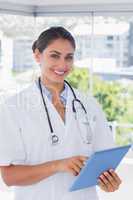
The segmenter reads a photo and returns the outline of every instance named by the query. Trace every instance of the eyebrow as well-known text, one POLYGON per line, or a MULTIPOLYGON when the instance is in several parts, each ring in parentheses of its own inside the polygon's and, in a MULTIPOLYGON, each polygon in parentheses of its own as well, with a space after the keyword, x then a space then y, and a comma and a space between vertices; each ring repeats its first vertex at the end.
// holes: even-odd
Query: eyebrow
MULTIPOLYGON (((59 55, 61 55, 61 53, 55 50, 51 50, 53 51, 50 51, 50 53, 55 53, 59 55)), ((69 53, 66 55, 74 55, 74 53, 69 53)))

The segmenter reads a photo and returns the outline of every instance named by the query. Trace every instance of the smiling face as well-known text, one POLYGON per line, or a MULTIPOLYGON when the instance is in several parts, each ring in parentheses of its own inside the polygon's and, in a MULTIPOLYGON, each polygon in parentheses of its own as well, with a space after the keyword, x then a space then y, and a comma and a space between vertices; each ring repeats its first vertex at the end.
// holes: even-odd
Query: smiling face
POLYGON ((63 39, 56 39, 48 45, 46 49, 45 49, 41 54, 37 48, 35 51, 35 58, 37 62, 41 65, 41 75, 43 78, 55 83, 60 83, 64 82, 65 77, 69 74, 72 69, 74 58, 74 48, 70 42, 69 40, 63 39))

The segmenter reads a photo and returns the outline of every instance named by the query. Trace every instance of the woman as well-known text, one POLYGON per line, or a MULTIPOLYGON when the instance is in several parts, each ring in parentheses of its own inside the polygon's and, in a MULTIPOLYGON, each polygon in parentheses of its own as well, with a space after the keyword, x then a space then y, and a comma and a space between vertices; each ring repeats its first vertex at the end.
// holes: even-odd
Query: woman
MULTIPOLYGON (((79 173, 87 158, 95 151, 109 148, 114 146, 112 135, 109 129, 104 115, 101 109, 93 97, 89 96, 86 97, 76 90, 73 90, 69 84, 63 80, 71 72, 74 60, 75 47, 75 43, 74 39, 70 33, 62 27, 53 27, 43 31, 34 43, 32 48, 35 60, 41 67, 41 77, 33 84, 30 87, 10 98, 1 106, 0 113, 0 161, 1 171, 3 179, 8 186, 15 186, 15 200, 42 200, 46 199, 51 200, 96 200, 98 199, 95 187, 85 189, 74 192, 69 192, 69 189, 74 179, 79 173), (73 100, 76 98, 80 99, 77 101, 73 100), (87 110, 87 119, 85 114, 87 110), (83 105, 78 101, 80 100, 83 105)), ((108 192, 112 192, 118 189, 121 181, 117 174, 112 169, 110 172, 106 172, 99 177, 99 185, 101 189, 108 192)))

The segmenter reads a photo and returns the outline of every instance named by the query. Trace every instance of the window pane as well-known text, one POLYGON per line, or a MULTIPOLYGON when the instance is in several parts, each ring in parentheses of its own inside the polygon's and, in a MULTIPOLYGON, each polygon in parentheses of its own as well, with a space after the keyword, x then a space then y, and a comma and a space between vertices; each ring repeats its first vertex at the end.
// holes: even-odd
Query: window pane
POLYGON ((4 14, 6 15, 0 15, 0 94, 4 93, 6 96, 6 92, 9 95, 13 93, 18 89, 22 89, 22 87, 29 83, 32 80, 31 73, 35 68, 35 63, 34 63, 32 54, 31 47, 35 33, 35 21, 33 17, 17 16, 4 14))
POLYGON ((94 41, 93 52, 93 56, 94 86, 93 91, 98 100, 101 104, 105 112, 108 119, 112 124, 112 130, 113 130, 118 144, 126 144, 133 141, 133 125, 132 127, 133 119, 133 83, 133 24, 133 20, 132 16, 128 16, 123 14, 115 15, 112 14, 104 16, 94 16, 94 35, 93 37, 94 41))

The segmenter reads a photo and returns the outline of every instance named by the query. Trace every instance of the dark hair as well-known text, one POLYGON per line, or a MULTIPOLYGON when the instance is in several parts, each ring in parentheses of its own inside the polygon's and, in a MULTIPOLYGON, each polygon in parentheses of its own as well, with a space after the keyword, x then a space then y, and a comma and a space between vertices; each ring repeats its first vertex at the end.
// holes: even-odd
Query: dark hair
POLYGON ((36 47, 40 52, 41 54, 45 48, 47 48, 48 45, 52 42, 57 39, 65 39, 69 41, 72 45, 74 48, 75 50, 76 46, 75 41, 73 37, 69 31, 68 31, 64 28, 60 26, 56 26, 58 27, 52 27, 42 32, 36 41, 33 43, 32 48, 33 52, 35 52, 36 47))

